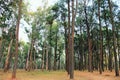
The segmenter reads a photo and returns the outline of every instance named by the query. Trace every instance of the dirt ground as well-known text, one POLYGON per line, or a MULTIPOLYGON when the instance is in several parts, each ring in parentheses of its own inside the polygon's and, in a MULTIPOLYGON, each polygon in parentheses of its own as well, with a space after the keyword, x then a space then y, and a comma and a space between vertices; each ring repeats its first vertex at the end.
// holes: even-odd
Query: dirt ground
MULTIPOLYGON (((29 72, 27 72, 23 70, 18 70, 17 73, 17 80, 69 80, 69 77, 65 71, 50 71, 52 72, 47 71, 41 72, 43 71, 37 70, 29 72)), ((102 76, 101 74, 100 76, 99 72, 94 71, 93 73, 90 73, 86 71, 82 72, 80 71, 76 71, 74 72, 75 74, 74 80, 120 80, 120 77, 115 77, 114 71, 112 72, 107 71, 103 72, 102 76)), ((10 80, 11 76, 11 71, 10 71, 6 73, 3 72, 3 70, 0 70, 0 80, 10 80)))

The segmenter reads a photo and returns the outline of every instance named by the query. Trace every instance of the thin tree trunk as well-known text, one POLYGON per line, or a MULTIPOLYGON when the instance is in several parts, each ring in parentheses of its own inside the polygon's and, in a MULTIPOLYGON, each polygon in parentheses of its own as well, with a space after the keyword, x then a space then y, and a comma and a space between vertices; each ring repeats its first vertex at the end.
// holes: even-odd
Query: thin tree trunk
POLYGON ((33 69, 36 69, 36 52, 34 47, 34 60, 33 58, 34 62, 33 60, 34 64, 33 69))
MULTIPOLYGON (((70 75, 70 79, 74 79, 74 29, 75 21, 75 17, 77 10, 77 6, 76 9, 76 13, 74 10, 74 0, 72 0, 72 28, 71 41, 71 68, 70 75)), ((76 1, 76 7, 77 5, 77 0, 76 1)))
POLYGON ((60 51, 59 53, 59 57, 58 60, 59 58, 58 65, 58 69, 59 71, 61 67, 60 62, 61 62, 60 59, 61 61, 60 56, 60 51))
POLYGON ((102 60, 103 50, 103 45, 102 32, 101 22, 100 15, 101 14, 100 11, 100 0, 98 0, 98 11, 99 23, 100 35, 100 58, 99 56, 100 60, 99 71, 101 75, 102 73, 102 64, 103 58, 102 60))
POLYGON ((5 62, 4 72, 7 72, 9 69, 10 62, 11 54, 11 49, 13 41, 13 38, 10 42, 8 49, 8 52, 5 62))
POLYGON ((64 24, 65 35, 64 33, 65 41, 65 48, 66 60, 65 59, 66 65, 66 70, 68 73, 69 69, 69 65, 68 67, 69 63, 67 62, 69 62, 68 58, 69 60, 68 53, 68 45, 67 47, 68 43, 67 34, 67 29, 65 25, 64 24))
MULTIPOLYGON (((82 26, 80 26, 80 29, 81 39, 79 43, 80 43, 79 46, 81 45, 82 46, 78 49, 80 50, 81 48, 81 60, 80 58, 81 64, 81 69, 82 71, 84 67, 83 66, 83 57, 84 49, 83 45, 84 43, 82 33, 82 26)), ((80 51, 79 50, 79 52, 80 52, 80 51)))
POLYGON ((48 56, 48 62, 49 60, 48 65, 48 70, 50 71, 52 68, 51 61, 52 49, 52 42, 51 44, 52 38, 51 39, 52 35, 52 23, 50 26, 50 39, 49 37, 50 41, 49 39, 50 43, 50 48, 48 56))
POLYGON ((84 9, 85 17, 85 21, 87 28, 88 41, 88 52, 89 50, 88 55, 88 71, 91 72, 92 72, 92 51, 91 46, 92 48, 92 43, 90 35, 90 29, 88 21, 87 13, 86 8, 86 0, 84 3, 84 9))
POLYGON ((55 71, 57 66, 56 65, 57 60, 56 62, 57 58, 57 45, 58 39, 57 41, 58 37, 57 39, 58 29, 56 32, 56 37, 55 46, 55 50, 54 63, 54 69, 55 71))
POLYGON ((18 37, 19 33, 19 27, 21 15, 21 10, 22 0, 20 0, 19 3, 19 4, 18 17, 16 25, 16 38, 15 51, 16 55, 15 53, 15 60, 12 74, 12 78, 13 80, 16 79, 16 71, 17 67, 18 55, 18 41, 19 35, 18 37))
POLYGON ((33 65, 33 52, 34 42, 32 38, 31 43, 29 56, 30 56, 29 66, 29 70, 28 71, 32 70, 33 68, 32 69, 33 65))
POLYGON ((70 73, 70 66, 71 68, 70 63, 70 51, 71 53, 70 49, 71 51, 70 46, 70 0, 68 0, 68 46, 67 44, 68 52, 68 60, 67 58, 68 62, 68 66, 67 64, 68 68, 68 76, 70 73))
MULTIPOLYGON (((120 39, 119 39, 119 28, 117 28, 117 53, 118 53, 118 58, 119 60, 118 61, 120 61, 120 59, 119 58, 120 56, 119 56, 120 55, 119 49, 120 49, 120 46, 119 45, 120 45, 119 41, 120 42, 120 39)), ((120 68, 120 65, 118 64, 120 68)), ((119 62, 118 63, 119 63, 119 62)))
POLYGON ((43 50, 42 54, 43 52, 42 59, 42 72, 44 69, 44 60, 45 48, 45 42, 43 45, 43 50))
POLYGON ((48 47, 46 50, 46 70, 48 70, 48 47))
POLYGON ((113 38, 113 45, 114 53, 115 65, 115 75, 118 76, 119 76, 118 61, 117 58, 116 45, 116 41, 115 28, 114 20, 112 12, 112 8, 111 1, 109 0, 108 1, 110 13, 111 22, 112 26, 113 38))

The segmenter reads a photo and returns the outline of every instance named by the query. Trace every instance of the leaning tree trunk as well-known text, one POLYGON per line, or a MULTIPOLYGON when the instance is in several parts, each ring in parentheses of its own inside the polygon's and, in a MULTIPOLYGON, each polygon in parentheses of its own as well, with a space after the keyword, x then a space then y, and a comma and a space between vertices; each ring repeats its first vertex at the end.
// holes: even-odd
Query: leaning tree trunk
POLYGON ((7 72, 9 69, 10 62, 11 56, 11 49, 13 41, 13 38, 10 42, 8 49, 8 52, 5 62, 4 72, 7 72))
POLYGON ((16 25, 16 38, 15 51, 16 55, 15 53, 15 60, 12 74, 12 78, 13 80, 16 79, 16 71, 17 67, 18 55, 18 41, 19 35, 18 37, 19 33, 19 27, 21 15, 21 10, 22 0, 20 0, 19 3, 19 4, 18 17, 16 25))
POLYGON ((118 76, 119 76, 118 61, 117 58, 116 45, 116 41, 115 28, 114 20, 112 12, 112 8, 111 1, 109 0, 108 1, 110 13, 111 22, 112 26, 113 39, 113 47, 114 53, 115 65, 115 75, 118 76))

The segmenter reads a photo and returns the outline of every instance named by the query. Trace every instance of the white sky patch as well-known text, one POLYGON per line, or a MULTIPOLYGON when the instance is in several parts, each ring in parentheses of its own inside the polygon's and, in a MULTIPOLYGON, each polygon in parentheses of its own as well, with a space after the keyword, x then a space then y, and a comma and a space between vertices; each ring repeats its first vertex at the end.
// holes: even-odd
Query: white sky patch
POLYGON ((29 10, 32 11, 36 12, 34 11, 36 11, 38 7, 42 7, 47 4, 44 3, 47 2, 48 2, 47 6, 50 6, 56 3, 58 0, 24 0, 25 2, 29 2, 30 4, 29 10))
POLYGON ((29 42, 28 36, 25 30, 25 26, 27 28, 31 27, 22 19, 21 19, 19 31, 19 41, 22 41, 29 42))
MULTIPOLYGON (((33 11, 33 12, 37 11, 38 6, 39 7, 43 7, 44 6, 46 1, 48 1, 48 5, 46 6, 50 6, 55 4, 58 0, 24 0, 26 4, 27 2, 31 5, 28 6, 28 10, 33 11)), ((19 31, 19 41, 22 41, 29 42, 29 39, 27 34, 25 30, 25 28, 30 29, 30 25, 29 25, 22 19, 21 19, 19 31)))

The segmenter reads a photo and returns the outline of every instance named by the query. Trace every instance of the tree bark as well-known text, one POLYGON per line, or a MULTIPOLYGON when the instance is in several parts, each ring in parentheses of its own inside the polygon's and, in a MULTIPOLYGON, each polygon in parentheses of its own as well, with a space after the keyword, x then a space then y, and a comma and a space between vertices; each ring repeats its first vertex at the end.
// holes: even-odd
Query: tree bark
POLYGON ((12 78, 13 80, 16 79, 16 71, 17 67, 18 55, 18 41, 19 35, 18 37, 19 33, 19 27, 21 15, 21 10, 22 0, 20 0, 19 3, 19 4, 18 17, 16 25, 16 38, 15 51, 16 55, 15 53, 15 60, 12 74, 12 78))
POLYGON ((118 61, 117 58, 116 45, 116 41, 115 28, 114 20, 112 12, 112 8, 111 1, 109 0, 108 1, 110 13, 110 15, 112 27, 113 39, 112 37, 113 41, 113 47, 114 53, 115 65, 115 75, 118 76, 119 76, 118 61))

